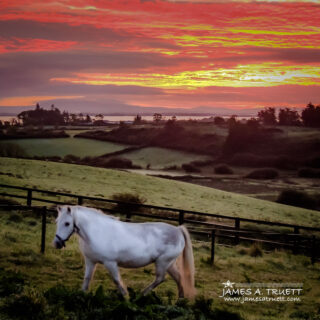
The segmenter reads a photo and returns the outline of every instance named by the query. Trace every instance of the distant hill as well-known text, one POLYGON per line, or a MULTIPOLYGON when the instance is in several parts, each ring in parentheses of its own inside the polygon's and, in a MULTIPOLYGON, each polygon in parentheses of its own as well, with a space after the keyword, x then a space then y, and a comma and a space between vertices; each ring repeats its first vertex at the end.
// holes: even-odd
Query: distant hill
MULTIPOLYGON (((263 108, 247 109, 238 110, 226 108, 204 107, 200 107, 189 109, 157 107, 144 107, 125 105, 117 106, 119 105, 108 105, 97 103, 93 106, 87 103, 79 102, 72 104, 69 101, 68 104, 62 103, 56 103, 56 106, 62 111, 64 110, 69 112, 94 114, 101 113, 105 115, 134 115, 138 114, 145 115, 152 115, 155 113, 160 113, 166 115, 199 115, 208 116, 212 115, 227 116, 235 115, 242 116, 255 116, 263 108)), ((12 107, 0 106, 0 116, 14 116, 20 113, 34 108, 34 106, 12 107)), ((51 104, 42 103, 41 106, 48 110, 51 104)))

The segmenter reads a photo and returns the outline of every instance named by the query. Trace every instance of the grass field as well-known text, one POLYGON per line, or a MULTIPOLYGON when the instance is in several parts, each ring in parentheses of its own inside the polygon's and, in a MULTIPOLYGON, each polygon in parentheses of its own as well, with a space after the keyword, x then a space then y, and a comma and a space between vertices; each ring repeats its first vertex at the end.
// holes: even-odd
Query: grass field
POLYGON ((182 164, 197 160, 205 160, 209 157, 200 155, 184 152, 177 151, 163 148, 153 147, 148 148, 144 148, 133 152, 129 152, 122 155, 124 157, 128 159, 132 160, 133 164, 138 165, 144 168, 150 163, 150 168, 155 169, 161 169, 166 167, 175 166, 181 166, 182 164))
MULTIPOLYGON (((196 270, 195 280, 198 294, 213 299, 213 306, 222 309, 239 313, 245 319, 253 320, 304 319, 318 319, 316 313, 319 308, 320 294, 319 277, 320 267, 319 263, 311 265, 309 258, 280 251, 265 253, 260 257, 253 257, 248 254, 247 248, 240 246, 229 248, 217 246, 215 266, 211 266, 207 261, 210 254, 209 243, 193 241, 196 270), (227 302, 218 296, 222 295, 223 284, 227 280, 238 283, 303 283, 303 290, 300 302, 247 302, 243 304, 238 302, 227 302)), ((84 267, 83 260, 78 248, 76 236, 71 237, 65 249, 61 250, 52 249, 51 243, 55 232, 54 218, 50 218, 47 225, 47 243, 45 256, 39 253, 41 223, 38 218, 29 212, 2 212, 0 219, 1 226, 0 231, 0 268, 21 272, 27 280, 27 284, 23 294, 38 302, 42 299, 41 292, 58 284, 71 288, 79 288, 82 282, 84 267)), ((121 272, 124 283, 135 290, 141 290, 154 279, 154 270, 153 265, 138 269, 122 269, 121 272)), ((92 283, 91 290, 96 290, 98 286, 102 285, 104 289, 114 289, 115 286, 104 268, 100 264, 97 269, 92 283)), ((154 291, 164 299, 171 295, 175 300, 177 290, 174 282, 167 275, 167 280, 154 291)), ((11 302, 20 295, 10 297, 11 302)), ((230 317, 218 319, 235 319, 230 317)))
POLYGON ((18 145, 24 149, 28 156, 58 156, 63 157, 66 155, 70 154, 81 157, 88 156, 99 156, 103 154, 114 152, 125 148, 127 146, 115 143, 93 140, 77 138, 54 138, 50 139, 28 139, 6 140, 2 140, 0 143, 1 148, 1 142, 6 143, 13 143, 18 145))
POLYGON ((245 217, 270 221, 284 222, 318 227, 320 223, 320 217, 319 212, 279 204, 202 186, 164 179, 120 171, 69 164, 31 160, 4 158, 0 158, 0 182, 2 183, 20 186, 27 186, 47 190, 67 192, 78 194, 109 198, 114 194, 126 192, 138 194, 146 199, 147 203, 156 205, 221 214, 238 217, 245 217))

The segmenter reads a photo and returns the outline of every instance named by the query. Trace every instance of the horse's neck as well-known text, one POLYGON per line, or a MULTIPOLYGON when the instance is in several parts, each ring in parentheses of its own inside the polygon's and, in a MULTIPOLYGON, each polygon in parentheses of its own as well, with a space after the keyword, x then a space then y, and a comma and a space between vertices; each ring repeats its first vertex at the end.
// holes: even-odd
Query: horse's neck
POLYGON ((89 236, 87 231, 86 230, 88 227, 89 222, 90 224, 90 220, 88 217, 81 209, 78 209, 74 211, 73 214, 74 223, 78 230, 78 234, 84 241, 88 242, 89 240, 89 236))
POLYGON ((90 224, 94 223, 98 225, 105 226, 108 224, 112 224, 118 221, 103 215, 96 212, 86 212, 80 208, 78 208, 74 213, 74 221, 75 225, 79 228, 79 232, 78 233, 81 238, 86 241, 90 241, 90 234, 88 231, 90 227, 90 224))

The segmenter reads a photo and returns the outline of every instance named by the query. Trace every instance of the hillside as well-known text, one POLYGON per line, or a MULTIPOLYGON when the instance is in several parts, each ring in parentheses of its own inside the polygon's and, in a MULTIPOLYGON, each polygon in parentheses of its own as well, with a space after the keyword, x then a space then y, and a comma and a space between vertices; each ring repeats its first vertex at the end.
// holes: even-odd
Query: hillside
POLYGON ((0 148, 2 143, 11 143, 19 146, 25 151, 28 156, 56 156, 63 157, 70 154, 81 157, 90 156, 99 156, 104 154, 121 150, 128 146, 110 142, 95 141, 87 139, 75 139, 71 137, 66 138, 47 138, 20 139, 4 140, 0 141, 0 148))
POLYGON ((315 226, 320 226, 320 217, 319 212, 283 205, 202 186, 152 177, 121 171, 67 164, 41 161, 5 158, 0 158, 0 183, 22 186, 26 186, 50 190, 109 198, 116 193, 128 192, 137 193, 146 199, 149 204, 222 214, 226 215, 243 217, 315 226))

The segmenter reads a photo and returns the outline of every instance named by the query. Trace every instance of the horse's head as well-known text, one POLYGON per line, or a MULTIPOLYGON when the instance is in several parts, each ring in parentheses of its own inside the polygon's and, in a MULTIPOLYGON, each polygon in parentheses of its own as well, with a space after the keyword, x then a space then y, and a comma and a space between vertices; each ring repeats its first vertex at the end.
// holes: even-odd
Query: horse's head
POLYGON ((56 222, 57 227, 55 237, 53 242, 53 246, 58 249, 60 249, 65 246, 65 242, 69 239, 76 229, 77 228, 75 224, 74 217, 72 211, 72 207, 70 206, 64 205, 66 206, 59 206, 57 207, 58 215, 56 222))

